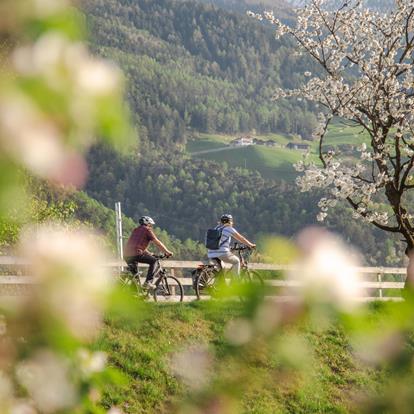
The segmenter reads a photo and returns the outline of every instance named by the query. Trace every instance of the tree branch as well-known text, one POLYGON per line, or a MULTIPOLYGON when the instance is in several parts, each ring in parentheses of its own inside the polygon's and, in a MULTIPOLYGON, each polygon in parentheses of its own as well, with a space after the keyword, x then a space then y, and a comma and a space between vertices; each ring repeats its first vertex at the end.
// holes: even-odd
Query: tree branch
MULTIPOLYGON (((392 227, 384 225, 381 224, 374 221, 371 222, 371 223, 382 230, 383 230, 394 233, 398 233, 400 232, 400 228, 398 227, 392 227)), ((359 206, 359 203, 355 203, 350 197, 345 198, 354 209, 356 212, 359 206)), ((360 214, 364 217, 368 216, 366 212, 361 212, 363 213, 358 213, 360 214)))

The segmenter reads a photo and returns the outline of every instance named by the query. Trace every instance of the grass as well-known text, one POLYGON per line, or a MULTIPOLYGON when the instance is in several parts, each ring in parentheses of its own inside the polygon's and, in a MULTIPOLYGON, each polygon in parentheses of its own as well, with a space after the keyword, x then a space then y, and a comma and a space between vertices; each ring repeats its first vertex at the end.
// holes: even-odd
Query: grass
MULTIPOLYGON (((257 171, 266 178, 281 179, 293 181, 297 175, 293 165, 295 163, 302 159, 303 153, 299 151, 296 151, 284 148, 272 148, 260 146, 249 146, 247 147, 239 147, 224 151, 200 154, 194 155, 198 158, 214 160, 220 162, 225 162, 232 167, 241 167, 257 171)), ((224 148, 227 146, 217 141, 211 141, 205 138, 198 141, 190 141, 187 146, 187 151, 191 153, 211 149, 224 148)), ((317 156, 310 157, 317 162, 317 156)))
POLYGON ((235 148, 231 150, 206 154, 200 154, 198 157, 206 159, 212 159, 219 162, 225 162, 232 167, 241 167, 257 171, 266 178, 281 179, 292 181, 297 174, 294 169, 293 164, 301 159, 302 153, 282 148, 268 148, 256 146, 235 148))
POLYGON ((195 153, 195 152, 208 150, 221 148, 225 148, 228 146, 223 142, 218 141, 207 139, 209 138, 200 138, 200 139, 189 141, 186 148, 189 153, 195 153))
MULTIPOLYGON (((200 151, 213 150, 228 147, 228 143, 236 137, 231 135, 207 134, 201 133, 188 142, 186 149, 188 153, 193 154, 198 158, 213 160, 220 162, 226 162, 229 166, 246 168, 252 170, 257 171, 266 178, 273 179, 282 179, 288 181, 293 181, 298 175, 293 166, 293 164, 301 160, 304 152, 285 148, 286 144, 293 140, 286 136, 278 134, 271 134, 264 136, 257 136, 257 138, 264 139, 272 139, 281 146, 276 148, 259 146, 240 147, 224 151, 196 154, 200 151)), ((324 141, 324 145, 328 145, 337 146, 343 144, 350 144, 358 146, 367 141, 367 137, 360 133, 360 130, 349 126, 345 126, 337 122, 333 123, 324 141)), ((318 151, 319 151, 318 142, 303 141, 311 145, 311 152, 310 159, 319 164, 318 151)))
POLYGON ((375 387, 377 377, 368 369, 359 365, 354 359, 346 337, 340 327, 334 326, 322 333, 306 327, 300 328, 299 339, 311 344, 315 350, 312 380, 299 389, 295 386, 300 379, 281 369, 281 362, 275 351, 276 344, 268 344, 258 339, 241 356, 231 350, 224 337, 225 326, 229 320, 245 315, 246 310, 238 303, 231 302, 219 303, 215 306, 204 303, 176 304, 160 306, 148 302, 138 315, 127 322, 119 317, 108 318, 101 336, 95 345, 97 349, 104 350, 109 354, 111 364, 120 369, 128 380, 128 384, 114 386, 108 390, 105 400, 107 405, 116 404, 129 414, 180 412, 179 402, 189 397, 188 390, 169 370, 171 356, 191 344, 209 349, 219 363, 214 366, 213 379, 215 391, 220 392, 221 387, 231 385, 232 392, 239 401, 240 405, 235 412, 264 414, 287 413, 349 413, 352 393, 375 387))

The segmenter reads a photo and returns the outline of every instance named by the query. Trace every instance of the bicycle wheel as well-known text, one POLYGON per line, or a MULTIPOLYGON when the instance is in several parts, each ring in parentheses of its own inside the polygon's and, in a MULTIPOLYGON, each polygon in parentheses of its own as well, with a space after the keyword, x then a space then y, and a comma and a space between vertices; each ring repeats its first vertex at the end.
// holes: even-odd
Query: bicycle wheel
POLYGON ((216 272, 212 270, 208 269, 203 269, 198 275, 195 282, 195 288, 197 299, 201 299, 202 296, 210 295, 217 290, 216 281, 216 272))
POLYGON ((128 271, 123 271, 119 276, 120 283, 123 290, 128 293, 136 297, 140 298, 144 298, 144 299, 148 297, 148 291, 142 288, 141 281, 140 283, 139 275, 134 275, 128 271))
POLYGON ((127 271, 128 270, 123 270, 118 276, 119 284, 120 282, 121 286, 128 285, 130 281, 131 276, 132 276, 131 272, 127 271))
POLYGON ((259 272, 248 269, 243 269, 240 274, 239 284, 238 289, 239 290, 238 295, 240 301, 244 302, 256 294, 263 289, 264 283, 263 279, 259 272))
POLYGON ((257 284, 261 286, 264 286, 264 281, 262 277, 259 272, 254 270, 247 269, 241 272, 242 279, 246 282, 254 284, 257 284))
POLYGON ((153 296, 155 301, 160 302, 176 302, 174 301, 182 302, 183 300, 184 293, 182 285, 176 277, 169 275, 164 275, 160 280, 153 292, 153 296))

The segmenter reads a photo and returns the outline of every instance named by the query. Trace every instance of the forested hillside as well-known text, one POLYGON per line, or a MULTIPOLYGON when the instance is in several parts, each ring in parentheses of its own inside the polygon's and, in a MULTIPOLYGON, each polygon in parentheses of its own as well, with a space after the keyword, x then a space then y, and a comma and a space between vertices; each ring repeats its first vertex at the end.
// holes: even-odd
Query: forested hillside
MULTIPOLYGON (((388 9, 394 6, 396 0, 363 0, 363 5, 370 8, 375 9, 381 10, 388 9)), ((300 7, 310 2, 307 0, 289 0, 290 5, 294 7, 300 7)), ((330 4, 334 7, 339 7, 347 3, 345 0, 331 0, 330 4)))
POLYGON ((223 9, 231 11, 235 11, 241 13, 245 13, 248 11, 258 12, 262 12, 265 10, 271 10, 275 11, 282 20, 288 22, 293 22, 293 18, 292 5, 286 0, 198 0, 201 2, 207 4, 212 4, 223 9))
MULTIPOLYGON (((18 241, 22 229, 27 225, 46 223, 52 222, 75 228, 86 227, 100 234, 108 250, 115 256, 117 250, 116 241, 115 212, 113 206, 106 207, 100 202, 92 198, 83 191, 68 191, 51 186, 47 182, 35 179, 30 176, 26 176, 26 192, 29 202, 24 212, 14 212, 7 221, 0 220, 0 254, 12 253, 18 241)), ((159 238, 174 251, 176 258, 181 259, 196 259, 204 254, 204 247, 190 240, 181 241, 156 226, 155 231, 159 238)), ((127 238, 137 223, 126 215, 123 215, 123 229, 124 237, 127 238)))
POLYGON ((275 86, 294 87, 303 79, 303 72, 310 68, 307 62, 294 56, 288 43, 275 40, 271 29, 246 16, 221 10, 215 7, 187 1, 165 0, 86 0, 84 6, 94 45, 98 53, 116 60, 126 72, 129 80, 129 100, 142 125, 147 128, 150 141, 163 144, 184 142, 188 128, 206 132, 224 132, 231 133, 256 130, 262 132, 296 132, 308 138, 315 123, 314 114, 308 110, 306 103, 283 102, 276 104, 270 101, 275 86))
MULTIPOLYGON (((270 234, 291 237, 303 227, 316 224, 318 194, 305 194, 298 192, 297 187, 286 183, 265 180, 259 174, 238 168, 228 168, 226 164, 220 164, 210 161, 190 159, 179 153, 162 153, 154 151, 143 157, 131 158, 122 156, 103 146, 98 146, 88 155, 91 174, 86 190, 91 196, 100 200, 106 205, 111 206, 119 199, 123 202, 124 212, 129 216, 136 219, 143 214, 151 214, 163 229, 183 240, 189 238, 203 242, 206 229, 212 226, 223 212, 231 212, 236 218, 237 227, 254 240, 259 240, 261 235, 270 234)), ((351 214, 344 208, 337 208, 336 213, 326 224, 329 228, 340 233, 351 243, 361 249, 369 263, 394 263, 400 259, 395 254, 393 243, 389 240, 385 239, 380 231, 372 229, 369 225, 353 220, 351 214)))

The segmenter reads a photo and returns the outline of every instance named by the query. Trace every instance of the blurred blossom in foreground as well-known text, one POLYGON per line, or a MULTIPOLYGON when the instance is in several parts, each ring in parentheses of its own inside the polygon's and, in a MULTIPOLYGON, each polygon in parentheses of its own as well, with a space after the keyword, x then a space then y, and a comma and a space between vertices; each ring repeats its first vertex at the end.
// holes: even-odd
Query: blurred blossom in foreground
POLYGON ((4 405, 8 403, 10 400, 12 396, 13 392, 13 387, 11 382, 9 378, 0 371, 0 408, 1 412, 5 410, 5 406, 4 405))
MULTIPOLYGON (((120 71, 112 64, 92 55, 82 41, 84 16, 72 6, 70 0, 0 0, 0 174, 3 179, 0 184, 0 217, 6 224, 13 223, 14 215, 10 213, 11 208, 24 211, 26 183, 25 176, 36 176, 56 184, 83 186, 87 175, 87 166, 83 155, 98 137, 125 149, 134 137, 129 122, 129 112, 123 96, 123 78, 120 71), (12 200, 12 207, 3 200, 12 200)), ((35 414, 105 412, 100 403, 100 391, 104 384, 106 354, 79 349, 82 342, 92 339, 100 327, 105 307, 108 303, 112 279, 108 269, 104 267, 107 257, 97 237, 82 231, 48 225, 43 225, 22 232, 18 254, 29 263, 29 272, 36 282, 25 295, 16 296, 16 301, 1 298, 0 305, 5 312, 5 320, 0 314, 0 414, 35 414)), ((43 220, 41 210, 33 203, 36 220, 43 220)), ((105 385, 113 379, 105 377, 105 385)), ((114 408, 111 414, 122 413, 114 408)), ((58 208, 58 214, 66 214, 58 208)))
POLYGON ((77 394, 73 384, 70 382, 68 361, 64 360, 51 352, 52 351, 40 351, 33 357, 30 360, 21 362, 15 371, 20 384, 24 386, 40 411, 45 413, 49 413, 71 407, 75 403, 77 394))
POLYGON ((173 354, 171 358, 171 368, 172 374, 180 378, 184 384, 194 390, 199 390, 206 386, 209 381, 211 375, 210 371, 212 368, 212 358, 205 346, 206 345, 198 344, 189 347, 180 352, 173 354))
POLYGON ((30 402, 23 400, 17 400, 13 405, 10 410, 10 414, 39 414, 33 406, 32 402, 30 402))
POLYGON ((352 339, 352 344, 355 354, 364 362, 371 365, 379 365, 396 357, 400 356, 406 345, 405 339, 402 333, 395 328, 393 329, 383 327, 380 331, 364 333, 359 335, 355 335, 352 339))
POLYGON ((95 373, 103 371, 106 365, 107 359, 107 354, 103 352, 93 352, 93 353, 86 349, 82 349, 78 351, 78 355, 80 362, 80 366, 81 370, 85 377, 87 377, 95 373))
POLYGON ((108 414, 124 414, 124 410, 123 412, 120 408, 116 407, 112 407, 107 413, 108 414))
POLYGON ((64 86, 69 87, 74 99, 73 104, 85 102, 94 98, 116 93, 121 85, 120 71, 114 66, 102 60, 97 59, 91 56, 84 45, 79 42, 72 42, 63 35, 57 32, 49 32, 36 41, 33 45, 21 47, 15 50, 13 57, 14 68, 22 76, 42 76, 50 88, 63 91, 64 86))
POLYGON ((82 185, 86 175, 86 166, 80 156, 66 149, 63 145, 61 133, 53 123, 43 115, 25 98, 21 96, 4 96, 0 101, 0 148, 11 157, 20 161, 31 171, 37 175, 67 184, 82 185), (68 173, 63 175, 62 172, 68 173))
POLYGON ((60 1, 52 0, 29 0, 32 4, 33 9, 36 16, 43 17, 47 17, 55 14, 61 12, 68 6, 69 0, 58 0, 60 1))
POLYGON ((103 266, 107 259, 104 250, 97 237, 80 230, 74 231, 51 225, 45 225, 36 229, 30 229, 23 235, 20 248, 22 256, 29 260, 32 275, 39 281, 38 294, 42 299, 41 306, 56 317, 61 318, 67 327, 74 336, 85 339, 92 337, 100 327, 106 296, 110 291, 112 279, 109 269, 103 266))
POLYGON ((252 323, 248 320, 243 318, 239 318, 234 320, 230 320, 227 325, 224 333, 225 337, 229 343, 236 346, 240 346, 245 344, 249 342, 253 337, 253 330, 252 323))
POLYGON ((268 301, 263 301, 258 308, 254 320, 256 329, 261 333, 267 335, 272 335, 278 327, 291 324, 298 320, 303 314, 305 309, 299 298, 289 297, 289 300, 280 302, 268 301))
POLYGON ((125 148, 134 136, 129 124, 129 112, 123 100, 124 85, 122 73, 113 63, 93 56, 81 40, 81 20, 78 14, 68 6, 69 2, 58 0, 18 0, 14 3, 9 1, 7 7, 0 3, 0 11, 8 11, 9 18, 17 21, 9 27, 0 16, 0 30, 9 30, 10 42, 4 53, 4 64, 0 66, 0 150, 10 161, 27 169, 33 174, 60 184, 82 186, 86 179, 87 172, 86 163, 82 155, 95 141, 98 136, 125 148), (16 27, 33 24, 33 19, 40 30, 31 36, 21 37, 16 27), (60 28, 55 19, 68 22, 60 28))
POLYGON ((298 280, 303 283, 302 292, 305 298, 314 302, 327 303, 343 311, 348 311, 353 309, 357 303, 356 299, 364 295, 360 282, 360 274, 356 268, 360 265, 358 255, 343 243, 340 238, 321 228, 313 227, 303 230, 298 237, 297 242, 301 255, 295 264, 295 268, 288 274, 292 280, 298 280))
POLYGON ((36 175, 64 184, 83 185, 87 171, 83 158, 75 150, 83 150, 90 146, 102 120, 100 112, 108 99, 120 98, 122 89, 121 73, 114 65, 91 56, 82 43, 71 41, 59 32, 48 32, 31 44, 18 47, 12 54, 13 67, 20 80, 24 79, 41 84, 44 90, 41 97, 28 97, 23 89, 20 93, 5 86, 0 101, 0 147, 11 157, 21 163, 36 175), (36 100, 42 99, 43 103, 39 104, 36 100), (56 108, 51 105, 56 100, 56 108), (50 101, 46 106, 43 101, 50 101))

